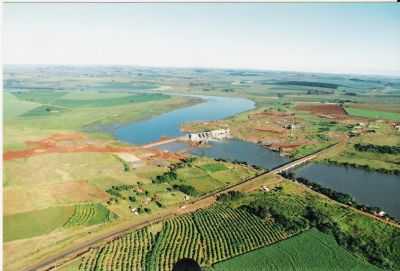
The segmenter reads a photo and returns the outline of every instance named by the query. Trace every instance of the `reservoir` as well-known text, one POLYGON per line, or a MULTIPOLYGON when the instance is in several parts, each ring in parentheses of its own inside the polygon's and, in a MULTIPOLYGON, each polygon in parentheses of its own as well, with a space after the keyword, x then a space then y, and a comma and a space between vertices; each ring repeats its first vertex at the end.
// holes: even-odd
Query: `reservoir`
MULTIPOLYGON (((305 177, 311 181, 340 192, 351 195, 358 202, 366 205, 380 207, 386 212, 400 220, 400 176, 391 175, 368 171, 361 169, 333 165, 317 164, 313 163, 301 167, 294 170, 295 175, 305 177)), ((114 136, 122 141, 134 144, 144 144, 158 140, 163 136, 174 137, 182 135, 180 128, 184 122, 215 120, 226 118, 241 112, 249 110, 254 108, 254 103, 248 99, 236 98, 201 96, 206 102, 179 109, 156 116, 150 119, 131 123, 117 128, 114 132, 114 136)), ((258 144, 233 139, 221 141, 209 141, 209 147, 189 149, 192 154, 214 158, 220 158, 232 161, 242 161, 267 169, 271 169, 291 160, 258 144)), ((188 146, 179 142, 160 146, 161 149, 172 151, 180 150, 188 146)))
POLYGON ((120 140, 126 142, 139 145, 157 141, 163 136, 170 137, 176 137, 184 134, 180 131, 180 127, 186 122, 201 121, 207 121, 222 119, 232 116, 238 113, 253 109, 255 106, 254 102, 247 99, 239 98, 232 98, 208 96, 195 96, 206 100, 204 102, 187 107, 168 112, 143 121, 135 122, 119 127, 114 131, 114 136, 120 140))
POLYGON ((246 162, 250 165, 255 165, 265 169, 271 169, 278 166, 283 164, 289 161, 288 157, 281 156, 278 152, 274 152, 266 148, 261 145, 235 139, 229 139, 231 140, 217 141, 209 142, 210 147, 200 148, 196 148, 191 151, 191 153, 200 156, 205 156, 215 158, 220 158, 231 161, 242 161, 246 162))
POLYGON ((367 171, 363 169, 333 165, 321 164, 314 164, 316 163, 302 166, 294 171, 295 176, 299 177, 300 176, 306 178, 311 181, 339 192, 350 194, 357 202, 367 205, 380 207, 386 212, 400 220, 400 177, 396 175, 390 175, 377 172, 367 171))

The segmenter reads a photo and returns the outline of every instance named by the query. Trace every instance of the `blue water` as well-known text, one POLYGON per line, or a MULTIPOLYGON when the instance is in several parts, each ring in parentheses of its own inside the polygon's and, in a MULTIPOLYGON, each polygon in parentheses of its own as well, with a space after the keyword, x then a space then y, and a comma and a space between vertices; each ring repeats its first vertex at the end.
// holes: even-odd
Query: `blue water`
POLYGON ((296 169, 294 172, 296 176, 304 177, 311 181, 339 192, 350 194, 357 202, 367 205, 380 207, 386 212, 400 220, 400 176, 384 174, 377 172, 367 171, 363 169, 333 165, 317 164, 309 164, 296 169))
POLYGON ((230 140, 209 142, 210 147, 200 148, 195 148, 190 153, 201 156, 205 156, 215 158, 220 158, 231 161, 235 160, 240 161, 244 161, 251 165, 255 165, 267 169, 271 169, 278 166, 284 164, 290 160, 286 157, 281 156, 278 152, 274 152, 260 145, 249 142, 233 139, 230 140))
POLYGON ((134 144, 144 144, 158 140, 163 136, 174 137, 182 135, 180 128, 185 122, 201 121, 222 119, 254 108, 255 106, 254 102, 246 99, 240 98, 214 97, 210 96, 198 96, 205 100, 205 102, 168 112, 144 121, 134 122, 117 128, 114 132, 115 137, 122 141, 134 144))
MULTIPOLYGON (((356 201, 367 205, 380 207, 386 212, 400 219, 400 201, 398 196, 400 192, 400 177, 398 176, 366 171, 362 169, 348 168, 341 166, 317 164, 311 164, 295 169, 295 175, 305 177, 311 181, 341 192, 349 194, 354 197, 356 201)), ((246 99, 236 98, 215 97, 201 96, 205 102, 163 114, 150 119, 138 122, 134 122, 116 129, 114 136, 120 140, 135 144, 143 144, 159 140, 163 136, 175 137, 181 135, 180 127, 184 122, 213 120, 222 119, 247 110, 254 108, 254 103, 246 99)), ((196 155, 233 160, 243 161, 266 169, 270 169, 285 163, 288 159, 257 144, 233 139, 215 142, 209 142, 210 147, 190 149, 186 144, 178 143, 167 144, 158 147, 165 150, 174 151, 185 149, 196 155)))

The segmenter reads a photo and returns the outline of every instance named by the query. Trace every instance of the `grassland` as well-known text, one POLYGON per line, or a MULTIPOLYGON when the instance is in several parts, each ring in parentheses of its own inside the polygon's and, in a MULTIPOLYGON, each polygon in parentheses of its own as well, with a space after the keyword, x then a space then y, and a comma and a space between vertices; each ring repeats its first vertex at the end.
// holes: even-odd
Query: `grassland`
POLYGON ((29 212, 22 213, 6 216, 4 218, 4 238, 5 242, 19 239, 30 238, 36 236, 50 233, 52 231, 62 227, 69 219, 73 214, 74 210, 73 206, 66 206, 62 207, 52 207, 41 210, 37 210, 29 212))
POLYGON ((45 209, 19 213, 5 216, 4 219, 4 231, 5 241, 9 241, 29 238, 50 233, 55 230, 59 230, 63 227, 69 227, 89 225, 93 225, 106 222, 116 218, 114 214, 109 212, 107 208, 100 204, 88 204, 86 205, 49 207, 45 209))
POLYGON ((228 270, 233 271, 237 270, 250 271, 269 270, 274 271, 307 270, 372 270, 381 270, 375 267, 356 258, 343 248, 339 246, 331 236, 313 229, 306 232, 274 245, 256 250, 248 253, 217 264, 213 268, 213 270, 228 270))
POLYGON ((395 112, 381 111, 369 109, 356 108, 352 107, 347 107, 346 109, 347 113, 354 116, 367 118, 372 119, 380 119, 387 120, 400 121, 400 114, 395 112))

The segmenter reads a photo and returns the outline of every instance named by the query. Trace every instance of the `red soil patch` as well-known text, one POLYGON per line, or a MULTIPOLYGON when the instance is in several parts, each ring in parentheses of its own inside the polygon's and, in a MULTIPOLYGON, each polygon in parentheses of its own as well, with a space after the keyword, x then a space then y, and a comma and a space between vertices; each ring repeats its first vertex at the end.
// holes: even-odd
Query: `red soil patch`
POLYGON ((346 117, 346 112, 343 108, 342 106, 335 104, 300 104, 296 106, 297 111, 298 110, 307 111, 318 115, 322 117, 333 118, 338 118, 342 119, 346 117))
POLYGON ((294 115, 294 113, 286 112, 271 111, 267 111, 265 112, 261 112, 250 114, 249 117, 251 119, 267 116, 276 117, 289 117, 294 115))
MULTIPOLYGON (((25 142, 29 149, 14 151, 8 151, 3 154, 4 161, 22 158, 26 158, 37 155, 52 153, 73 153, 86 152, 103 153, 134 152, 140 149, 140 147, 132 147, 110 146, 103 142, 88 140, 86 136, 82 134, 75 133, 73 134, 56 134, 44 139, 36 141, 29 141, 25 142)), ((184 158, 185 156, 168 152, 168 153, 155 149, 147 149, 147 151, 153 153, 153 155, 159 158, 179 160, 184 158)))
POLYGON ((103 144, 95 143, 87 139, 87 137, 82 134, 56 134, 44 139, 36 141, 29 141, 25 142, 27 146, 32 147, 24 150, 12 151, 8 151, 3 154, 3 160, 11 160, 21 158, 25 158, 37 155, 49 153, 64 153, 87 152, 101 152, 105 153, 120 152, 131 152, 138 149, 135 147, 121 147, 111 146, 103 144))
POLYGON ((281 130, 269 128, 257 127, 256 126, 255 130, 264 132, 268 132, 281 134, 282 133, 286 131, 282 129, 279 129, 281 130))

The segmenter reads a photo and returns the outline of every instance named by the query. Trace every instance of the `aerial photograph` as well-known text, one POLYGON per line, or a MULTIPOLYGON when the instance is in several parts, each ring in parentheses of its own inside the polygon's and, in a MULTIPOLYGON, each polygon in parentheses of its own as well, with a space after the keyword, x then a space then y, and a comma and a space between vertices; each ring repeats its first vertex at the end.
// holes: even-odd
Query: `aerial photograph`
POLYGON ((75 3, 8 3, 3 4, 2 32, 3 136, 2 185, 3 265, 0 269, 7 271, 184 271, 356 271, 400 270, 400 5, 395 3, 75 3))

